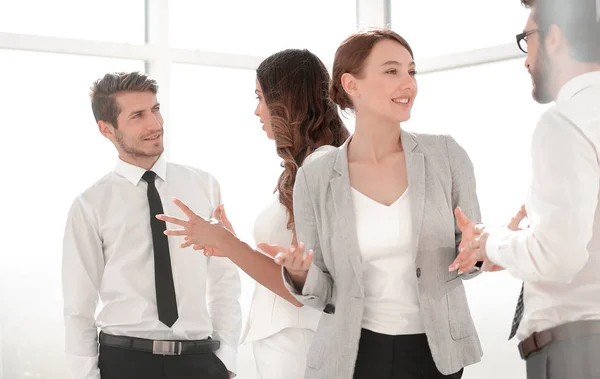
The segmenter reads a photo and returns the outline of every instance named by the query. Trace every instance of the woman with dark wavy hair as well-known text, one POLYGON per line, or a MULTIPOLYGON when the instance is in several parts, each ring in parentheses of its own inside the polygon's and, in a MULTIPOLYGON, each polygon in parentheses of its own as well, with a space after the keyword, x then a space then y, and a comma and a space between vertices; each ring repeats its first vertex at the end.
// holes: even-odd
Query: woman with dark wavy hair
MULTIPOLYGON (((302 164, 324 155, 342 145, 350 135, 339 116, 337 108, 328 97, 330 77, 324 65, 317 56, 307 50, 289 49, 272 55, 263 61, 257 69, 256 92, 258 103, 255 114, 259 117, 268 138, 275 141, 277 153, 282 160, 283 171, 278 181, 274 197, 271 202, 257 217, 254 229, 254 237, 257 245, 267 244, 285 246, 296 245, 292 194, 297 171, 302 164)), ((309 307, 303 307, 284 286, 279 265, 274 262, 272 257, 255 250, 235 237, 233 233, 211 233, 211 238, 219 239, 220 250, 205 249, 204 254, 228 257, 257 281, 247 325, 242 337, 242 343, 252 342, 258 379, 304 378, 306 355, 319 321, 321 312, 309 307)), ((192 245, 191 240, 196 236, 207 236, 204 228, 209 225, 177 200, 176 202, 189 217, 189 222, 166 216, 162 219, 185 226, 185 232, 167 231, 168 235, 185 235, 188 241, 184 245, 192 245)), ((233 231, 221 204, 215 215, 229 230, 233 231)))

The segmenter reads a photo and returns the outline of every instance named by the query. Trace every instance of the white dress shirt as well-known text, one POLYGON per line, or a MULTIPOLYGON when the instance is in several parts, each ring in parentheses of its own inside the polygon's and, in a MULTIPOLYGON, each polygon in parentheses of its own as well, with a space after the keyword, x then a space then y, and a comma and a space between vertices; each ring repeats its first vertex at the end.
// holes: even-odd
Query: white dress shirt
POLYGON ((592 72, 575 77, 563 86, 558 95, 556 104, 542 115, 533 136, 531 149, 532 159, 532 177, 526 205, 531 228, 522 231, 512 232, 505 228, 491 229, 486 246, 486 250, 491 261, 507 269, 511 274, 525 282, 523 318, 516 335, 521 341, 536 332, 569 322, 580 320, 600 320, 600 212, 598 199, 600 195, 600 72, 592 72))
POLYGON ((362 327, 375 332, 390 335, 418 334, 424 331, 418 295, 415 260, 416 248, 413 234, 410 203, 410 193, 408 188, 392 205, 387 206, 377 202, 352 188, 352 194, 356 218, 358 244, 362 255, 365 294, 362 327))
MULTIPOLYGON (((287 328, 300 328, 315 331, 321 315, 320 311, 308 306, 297 307, 274 293, 260 284, 256 283, 247 323, 240 343, 248 343, 269 337, 287 328)), ((257 217, 254 224, 254 239, 256 244, 264 243, 281 246, 289 246, 292 242, 293 234, 287 227, 287 210, 280 202, 276 192, 269 204, 257 217)), ((313 160, 337 148, 327 145, 318 148, 305 159, 305 163, 313 160)))
MULTIPOLYGON (((241 327, 241 309, 239 303, 241 284, 237 267, 226 258, 208 257, 190 248, 180 249, 184 237, 168 237, 179 318, 171 329, 158 320, 155 290, 153 249, 146 181, 140 179, 146 170, 119 160, 115 169, 76 198, 69 213, 64 239, 63 266, 62 273, 66 340, 65 344, 69 370, 74 379, 100 379, 98 361, 97 328, 108 334, 159 340, 201 340, 210 336, 222 343, 216 353, 230 371, 236 372, 237 348, 241 327)), ((219 183, 209 174, 200 170, 167 162, 162 156, 151 170, 157 174, 156 185, 161 198, 165 214, 187 218, 171 200, 174 196, 180 199, 199 215, 209 217, 221 201, 219 183)), ((168 228, 179 229, 177 225, 166 224, 168 228)))

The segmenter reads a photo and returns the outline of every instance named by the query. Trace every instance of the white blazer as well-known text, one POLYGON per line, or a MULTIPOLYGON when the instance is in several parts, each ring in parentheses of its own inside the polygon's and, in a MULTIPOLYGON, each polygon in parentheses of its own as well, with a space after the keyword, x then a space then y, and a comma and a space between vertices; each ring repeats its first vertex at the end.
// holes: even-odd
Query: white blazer
MULTIPOLYGON (((269 337, 286 328, 301 328, 315 331, 322 313, 309 306, 297 307, 256 282, 249 315, 241 339, 241 344, 255 341, 269 337)), ((254 226, 254 237, 256 245, 263 243, 284 246, 290 245, 293 237, 291 231, 287 229, 287 209, 279 202, 278 193, 275 193, 270 203, 256 218, 254 226)), ((336 148, 331 146, 321 146, 305 159, 305 163, 313 160, 336 148)))

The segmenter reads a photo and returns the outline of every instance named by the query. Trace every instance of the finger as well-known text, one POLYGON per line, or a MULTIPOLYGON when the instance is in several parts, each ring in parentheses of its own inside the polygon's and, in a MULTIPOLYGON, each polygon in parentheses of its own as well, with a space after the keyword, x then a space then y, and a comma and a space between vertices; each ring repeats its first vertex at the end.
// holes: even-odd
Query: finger
POLYGON ((477 260, 476 259, 473 259, 465 261, 459 266, 458 270, 458 274, 462 274, 467 272, 471 270, 475 265, 477 262, 477 260))
POLYGON ((309 270, 311 266, 314 255, 314 254, 313 250, 309 250, 307 254, 303 257, 302 266, 301 268, 304 270, 309 270))
POLYGON ((197 216, 189 207, 180 200, 176 198, 173 198, 173 202, 180 208, 187 217, 191 219, 197 216))
POLYGON ((156 215, 156 218, 165 222, 166 222, 182 226, 186 226, 188 222, 189 221, 185 220, 175 217, 169 216, 162 214, 158 214, 160 215, 156 215))
POLYGON ((460 207, 456 207, 456 208, 454 212, 457 222, 457 224, 461 232, 464 232, 465 230, 472 222, 462 211, 460 207))
POLYGON ((305 249, 306 247, 304 243, 302 242, 300 242, 297 247, 292 245, 291 247, 290 245, 290 249, 291 253, 293 250, 293 255, 295 260, 299 260, 301 261, 305 254, 305 249))
POLYGON ((513 217, 507 226, 507 228, 513 231, 519 230, 518 229, 519 225, 521 222, 526 216, 526 211, 523 205, 514 217, 513 217))
POLYGON ((290 248, 290 252, 292 252, 292 250, 296 250, 293 253, 294 265, 298 267, 298 269, 303 269, 304 263, 306 256, 305 252, 306 250, 306 246, 304 242, 299 242, 297 247, 292 245, 290 248))
POLYGON ((485 228, 486 227, 482 224, 478 224, 474 226, 473 227, 474 234, 478 235, 482 234, 485 228))
POLYGON ((528 217, 527 210, 526 211, 526 206, 524 203, 521 207, 521 212, 523 212, 524 216, 527 217, 528 217))
POLYGON ((185 242, 184 241, 181 245, 180 243, 180 248, 186 248, 192 245, 193 243, 189 240, 185 242))
POLYGON ((222 209, 223 205, 222 204, 215 208, 214 212, 213 210, 213 215, 212 217, 217 219, 220 220, 221 220, 222 209))
POLYGON ((302 254, 298 254, 298 249, 294 246, 290 246, 284 251, 286 262, 286 267, 290 267, 291 269, 296 270, 300 268, 302 260, 302 254))
POLYGON ((169 229, 164 231, 164 234, 168 236, 185 236, 189 233, 184 229, 169 229))
POLYGON ((449 267, 449 271, 454 271, 458 269, 464 262, 473 260, 472 256, 475 252, 475 250, 467 248, 463 248, 462 250, 455 259, 449 267))
POLYGON ((452 271, 456 271, 460 265, 460 264, 462 261, 464 256, 461 252, 449 266, 448 268, 450 272, 452 271))
POLYGON ((477 262, 482 260, 480 257, 480 250, 476 249, 466 249, 465 254, 457 266, 458 273, 463 273, 469 271, 477 262))
POLYGON ((475 250, 479 249, 480 246, 479 239, 477 238, 469 242, 466 247, 466 250, 475 250))
POLYGON ((285 261, 285 257, 284 253, 280 252, 275 255, 274 260, 276 263, 282 266, 284 266, 285 261))
POLYGON ((299 257, 296 255, 297 249, 295 246, 290 246, 282 252, 283 254, 283 265, 288 269, 296 271, 300 269, 302 261, 302 256, 299 257))

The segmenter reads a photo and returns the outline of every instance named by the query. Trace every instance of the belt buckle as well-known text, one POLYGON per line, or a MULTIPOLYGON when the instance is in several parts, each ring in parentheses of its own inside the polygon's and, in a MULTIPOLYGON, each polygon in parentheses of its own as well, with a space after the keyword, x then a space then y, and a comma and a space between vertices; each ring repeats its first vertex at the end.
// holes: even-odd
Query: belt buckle
POLYGON ((158 355, 182 355, 182 342, 174 341, 153 341, 153 346, 152 353, 158 355))

